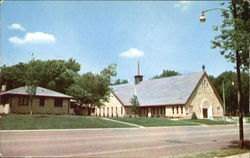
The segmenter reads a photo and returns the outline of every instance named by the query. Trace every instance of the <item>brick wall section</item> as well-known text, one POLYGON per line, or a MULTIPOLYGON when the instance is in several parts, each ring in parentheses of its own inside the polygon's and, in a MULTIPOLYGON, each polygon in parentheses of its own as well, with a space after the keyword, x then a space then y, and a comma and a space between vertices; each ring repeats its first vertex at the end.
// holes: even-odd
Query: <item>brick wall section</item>
MULTIPOLYGON (((45 98, 44 106, 40 106, 39 103, 40 103, 40 99, 38 97, 34 97, 33 99, 32 108, 33 113, 42 114, 68 114, 69 100, 70 99, 63 99, 63 106, 61 107, 55 107, 54 104, 54 98, 45 98)), ((27 105, 19 105, 19 101, 18 96, 12 96, 11 99, 11 113, 29 113, 30 111, 30 107, 27 105)))

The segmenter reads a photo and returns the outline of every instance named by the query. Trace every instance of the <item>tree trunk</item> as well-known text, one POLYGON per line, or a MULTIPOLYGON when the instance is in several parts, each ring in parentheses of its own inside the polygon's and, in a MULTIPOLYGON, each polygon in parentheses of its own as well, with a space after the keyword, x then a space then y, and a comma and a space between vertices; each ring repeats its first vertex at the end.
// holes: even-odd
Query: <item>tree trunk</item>
POLYGON ((33 103, 32 99, 33 101, 32 95, 29 97, 30 101, 30 117, 32 114, 32 101, 33 103))
POLYGON ((241 62, 240 64, 240 56, 239 51, 236 51, 236 61, 237 77, 237 100, 239 112, 239 128, 240 144, 240 145, 241 150, 244 146, 244 139, 243 122, 243 113, 242 100, 241 85, 241 81, 240 66, 241 62))

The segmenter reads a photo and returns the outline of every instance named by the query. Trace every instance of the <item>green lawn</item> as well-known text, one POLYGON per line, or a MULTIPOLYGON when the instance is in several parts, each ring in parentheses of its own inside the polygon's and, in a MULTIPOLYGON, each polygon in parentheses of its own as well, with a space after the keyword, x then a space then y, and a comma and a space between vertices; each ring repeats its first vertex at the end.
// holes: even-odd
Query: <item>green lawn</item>
POLYGON ((246 119, 246 123, 250 123, 250 117, 246 117, 247 121, 246 119))
POLYGON ((193 120, 191 119, 183 119, 182 121, 195 123, 209 125, 218 125, 229 124, 233 124, 235 123, 227 122, 223 121, 225 120, 216 120, 202 119, 193 120))
POLYGON ((96 117, 68 115, 31 115, 33 116, 27 115, 23 115, 11 114, 9 115, 5 115, 1 116, 0 122, 0 126, 1 130, 12 130, 33 129, 63 129, 84 128, 115 128, 128 127, 132 127, 127 125, 104 120, 96 117))
POLYGON ((230 148, 232 149, 224 149, 212 152, 201 153, 197 154, 193 154, 181 156, 171 157, 174 158, 208 158, 223 157, 230 156, 234 155, 241 154, 245 153, 250 152, 250 150, 244 149, 230 148))
POLYGON ((196 125, 198 124, 186 121, 181 121, 173 120, 165 118, 158 118, 154 117, 150 118, 146 117, 141 117, 135 118, 125 117, 123 118, 111 118, 113 119, 121 121, 135 124, 147 127, 162 126, 187 126, 196 125))

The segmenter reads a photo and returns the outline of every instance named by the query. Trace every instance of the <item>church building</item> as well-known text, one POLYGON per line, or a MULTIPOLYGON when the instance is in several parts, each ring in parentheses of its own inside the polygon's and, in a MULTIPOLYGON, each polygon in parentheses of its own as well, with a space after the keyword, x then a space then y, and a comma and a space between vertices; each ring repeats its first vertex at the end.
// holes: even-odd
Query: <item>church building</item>
POLYGON ((143 77, 140 73, 139 62, 138 67, 137 74, 135 77, 135 83, 124 84, 120 85, 112 86, 112 92, 110 97, 110 101, 105 103, 105 105, 100 108, 95 108, 95 115, 105 117, 132 117, 135 115, 132 109, 131 99, 133 95, 137 96, 139 104, 137 115, 141 117, 158 117, 181 118, 190 118, 194 112, 198 118, 207 118, 211 119, 221 117, 223 117, 223 105, 221 100, 219 96, 208 77, 207 72, 200 72, 181 75, 171 77, 167 77, 158 79, 148 80, 143 81, 143 77))

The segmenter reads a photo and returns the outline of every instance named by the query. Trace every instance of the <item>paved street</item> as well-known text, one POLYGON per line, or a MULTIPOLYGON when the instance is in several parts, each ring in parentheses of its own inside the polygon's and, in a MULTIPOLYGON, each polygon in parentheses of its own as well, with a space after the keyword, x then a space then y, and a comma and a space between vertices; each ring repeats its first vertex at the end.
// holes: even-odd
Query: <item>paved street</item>
MULTIPOLYGON (((68 157, 70 156, 93 157, 91 156, 100 157, 105 157, 112 156, 117 157, 132 156, 155 157, 168 156, 180 154, 189 154, 197 152, 210 151, 225 148, 229 146, 231 141, 238 139, 238 126, 234 125, 228 125, 226 126, 211 126, 189 127, 178 127, 156 128, 112 129, 80 130, 70 130, 48 131, 16 132, 1 132, 1 142, 0 151, 3 156, 44 156, 48 157, 55 156, 64 156, 68 157)), ((245 125, 245 138, 250 140, 250 125, 245 125)))

